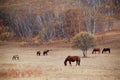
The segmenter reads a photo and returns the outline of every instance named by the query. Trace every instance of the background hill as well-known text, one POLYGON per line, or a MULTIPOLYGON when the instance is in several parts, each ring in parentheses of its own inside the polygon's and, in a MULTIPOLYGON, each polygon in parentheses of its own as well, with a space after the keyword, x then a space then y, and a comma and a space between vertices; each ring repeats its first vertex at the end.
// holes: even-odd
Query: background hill
MULTIPOLYGON (((61 1, 55 0, 0 0, 0 39, 3 41, 8 40, 12 40, 16 41, 20 40, 28 42, 39 43, 49 41, 49 42, 58 40, 63 40, 67 41, 76 34, 82 31, 86 31, 90 33, 95 34, 99 37, 101 37, 97 40, 100 41, 99 39, 103 39, 104 38, 105 39, 104 42, 110 42, 116 40, 114 39, 118 40, 119 36, 120 26, 119 28, 120 20, 120 1, 118 0, 91 0, 93 1, 87 0, 59 0, 61 1), (104 35, 106 35, 105 38, 104 35)), ((102 42, 97 42, 100 43, 102 42)))

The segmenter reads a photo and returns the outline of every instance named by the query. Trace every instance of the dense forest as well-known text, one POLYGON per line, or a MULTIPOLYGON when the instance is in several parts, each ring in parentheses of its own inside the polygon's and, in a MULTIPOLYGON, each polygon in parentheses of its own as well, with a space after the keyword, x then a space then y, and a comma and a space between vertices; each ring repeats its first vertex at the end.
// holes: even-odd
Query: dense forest
POLYGON ((7 40, 17 39, 22 40, 29 40, 36 39, 41 41, 58 40, 65 39, 69 39, 77 33, 81 32, 82 31, 86 31, 93 34, 98 33, 103 31, 107 31, 112 30, 113 24, 113 20, 115 19, 120 20, 120 0, 0 0, 0 38, 2 41, 7 40))

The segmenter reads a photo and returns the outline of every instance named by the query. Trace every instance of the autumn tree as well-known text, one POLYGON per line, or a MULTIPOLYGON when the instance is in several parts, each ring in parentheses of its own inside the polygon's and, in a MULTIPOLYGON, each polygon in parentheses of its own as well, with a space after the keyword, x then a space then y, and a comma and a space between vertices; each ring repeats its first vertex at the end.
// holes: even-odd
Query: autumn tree
POLYGON ((87 57, 87 50, 92 47, 95 46, 95 38, 92 34, 85 32, 81 32, 77 34, 72 38, 73 47, 81 49, 83 52, 83 56, 86 57, 87 57))

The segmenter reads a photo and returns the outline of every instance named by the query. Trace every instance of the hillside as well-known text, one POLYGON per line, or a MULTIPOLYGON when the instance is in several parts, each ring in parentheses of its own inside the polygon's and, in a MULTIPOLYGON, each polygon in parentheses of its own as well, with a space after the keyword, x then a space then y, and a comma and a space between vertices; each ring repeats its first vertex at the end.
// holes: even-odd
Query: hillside
POLYGON ((74 0, 76 1, 70 0, 59 0, 61 1, 55 0, 9 0, 1 0, 0 3, 0 36, 2 41, 7 40, 16 40, 29 41, 38 42, 38 43, 42 41, 43 42, 57 40, 62 40, 66 39, 68 40, 72 37, 78 33, 82 31, 86 31, 93 34, 99 33, 107 31, 111 31, 115 29, 115 30, 119 28, 119 26, 117 25, 119 22, 119 4, 119 0, 113 1, 115 0, 112 0, 109 2, 105 0, 98 0, 100 1, 92 0, 91 2, 87 0, 74 0))

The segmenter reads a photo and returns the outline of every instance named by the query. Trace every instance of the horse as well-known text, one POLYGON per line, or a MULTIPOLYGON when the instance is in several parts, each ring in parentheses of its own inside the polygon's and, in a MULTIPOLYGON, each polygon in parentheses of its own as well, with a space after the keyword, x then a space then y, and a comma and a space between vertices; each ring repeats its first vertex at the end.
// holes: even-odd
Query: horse
POLYGON ((12 58, 12 60, 19 60, 19 55, 14 55, 12 58))
POLYGON ((48 52, 53 50, 45 50, 43 53, 44 56, 49 54, 48 53, 48 52))
POLYGON ((41 52, 39 51, 37 51, 36 55, 39 56, 40 56, 41 52))
POLYGON ((76 67, 77 65, 80 66, 80 60, 81 62, 80 56, 70 56, 66 57, 66 58, 64 62, 64 65, 67 66, 67 61, 69 61, 70 66, 72 66, 71 62, 75 62, 76 60, 76 67))
POLYGON ((102 53, 107 52, 111 53, 110 52, 110 48, 104 48, 102 51, 102 53))
POLYGON ((100 48, 94 48, 92 52, 92 54, 95 53, 96 55, 96 52, 100 53, 100 48))

